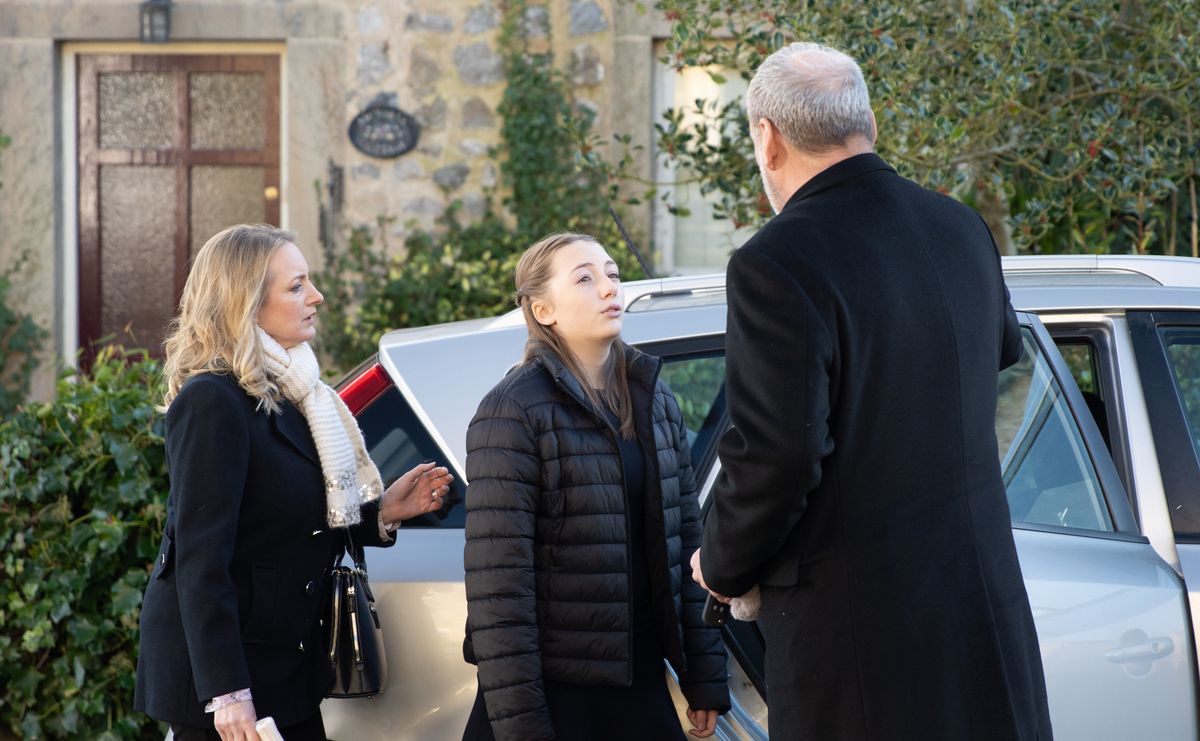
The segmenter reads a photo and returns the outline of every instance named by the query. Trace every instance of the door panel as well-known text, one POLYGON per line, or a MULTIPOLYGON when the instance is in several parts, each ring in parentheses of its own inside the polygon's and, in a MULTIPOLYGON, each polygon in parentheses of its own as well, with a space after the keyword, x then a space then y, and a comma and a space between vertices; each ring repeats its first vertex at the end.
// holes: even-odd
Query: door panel
POLYGON ((78 57, 79 289, 79 336, 87 361, 101 338, 158 353, 167 321, 172 317, 186 278, 190 256, 212 235, 229 224, 251 222, 279 223, 279 57, 268 55, 145 55, 83 54, 78 57))
POLYGON ((1176 371, 1165 346, 1161 332, 1165 328, 1192 327, 1200 331, 1200 314, 1193 312, 1128 312, 1127 318, 1153 434, 1161 474, 1177 543, 1200 543, 1200 464, 1192 441, 1193 437, 1177 383, 1176 371))
POLYGON ((197 165, 191 168, 189 186, 190 234, 190 254, 194 256, 207 240, 226 226, 237 223, 262 223, 268 221, 266 205, 263 195, 263 183, 267 176, 263 166, 237 166, 197 165))
POLYGON ((1123 741, 1142 738, 1159 740, 1196 738, 1194 675, 1188 613, 1178 575, 1145 543, 1017 529, 1014 534, 1042 651, 1055 738, 1064 741, 1123 741))
MULTIPOLYGON (((1129 312, 1127 319, 1148 415, 1167 509, 1170 515, 1176 550, 1188 595, 1194 635, 1200 635, 1200 451, 1196 441, 1200 422, 1196 393, 1200 385, 1200 369, 1195 361, 1200 342, 1200 312, 1158 311, 1153 312, 1129 312)), ((1200 658, 1200 645, 1193 644, 1193 662, 1200 658)))
MULTIPOLYGON (((1178 573, 1182 574, 1158 460, 1158 455, 1143 391, 1143 385, 1125 314, 1098 314, 1044 315, 1043 322, 1059 348, 1068 347, 1068 353, 1079 354, 1081 347, 1088 351, 1094 375, 1079 386, 1090 385, 1095 397, 1087 402, 1098 425, 1107 424, 1108 434, 1105 438, 1136 516, 1141 534, 1147 537, 1160 556, 1178 573), (1096 402, 1100 408, 1097 416, 1096 402)), ((1078 376, 1074 366, 1071 374, 1078 376)))
POLYGON ((174 313, 176 301, 174 260, 162 257, 164 237, 168 243, 175 227, 176 177, 171 167, 138 165, 101 165, 99 175, 100 192, 99 211, 102 216, 100 234, 101 244, 113 247, 106 251, 100 266, 100 284, 108 289, 101 291, 100 330, 102 335, 122 336, 126 333, 136 341, 154 341, 160 338, 164 321, 174 313))

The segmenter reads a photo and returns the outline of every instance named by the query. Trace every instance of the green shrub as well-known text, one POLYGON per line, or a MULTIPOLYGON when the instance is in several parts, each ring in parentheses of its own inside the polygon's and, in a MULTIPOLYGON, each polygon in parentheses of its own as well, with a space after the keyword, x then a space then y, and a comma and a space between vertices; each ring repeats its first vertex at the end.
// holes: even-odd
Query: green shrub
MULTIPOLYGON (((767 54, 793 40, 819 41, 839 47, 859 61, 868 84, 879 129, 878 149, 901 173, 972 204, 988 218, 1004 251, 1200 254, 1197 159, 1200 155, 1196 114, 1200 107, 1200 57, 1195 52, 1198 25, 1181 19, 1195 16, 1196 0, 1078 0, 1068 3, 1016 0, 865 2, 854 0, 657 0, 652 4, 672 23, 662 62, 677 68, 704 67, 718 84, 735 75, 748 79, 767 54)), ((768 219, 740 96, 729 106, 703 100, 668 113, 657 125, 657 150, 677 169, 699 183, 701 192, 717 195, 716 214, 739 225, 758 225, 768 219)))
POLYGON ((159 417, 152 409, 160 391, 158 363, 109 346, 101 351, 88 374, 68 372, 59 379, 56 402, 29 404, 0 424, 0 609, 0 687, 0 737, 95 739, 162 738, 165 729, 132 708, 140 603, 164 521, 168 485, 159 417))
POLYGON ((439 220, 443 228, 438 233, 418 229, 407 236, 404 256, 391 254, 385 237, 390 218, 379 217, 376 228, 360 226, 351 230, 346 249, 326 256, 326 268, 316 279, 332 306, 354 308, 325 312, 319 339, 321 349, 334 360, 334 371, 349 369, 377 351, 379 336, 392 329, 427 325, 499 314, 512 306, 512 276, 519 253, 526 246, 498 217, 489 214, 476 224, 462 225, 457 216, 460 205, 456 202, 439 220))

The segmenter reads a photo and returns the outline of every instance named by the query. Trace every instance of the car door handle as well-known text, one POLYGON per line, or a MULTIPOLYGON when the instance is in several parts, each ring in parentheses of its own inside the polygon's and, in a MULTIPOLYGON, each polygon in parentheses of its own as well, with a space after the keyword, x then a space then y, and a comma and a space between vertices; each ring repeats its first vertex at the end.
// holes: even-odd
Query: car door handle
POLYGON ((1147 639, 1143 642, 1126 646, 1110 651, 1105 654, 1106 659, 1115 663, 1121 663, 1141 661, 1153 661, 1167 656, 1173 652, 1174 648, 1173 640, 1166 637, 1147 639))

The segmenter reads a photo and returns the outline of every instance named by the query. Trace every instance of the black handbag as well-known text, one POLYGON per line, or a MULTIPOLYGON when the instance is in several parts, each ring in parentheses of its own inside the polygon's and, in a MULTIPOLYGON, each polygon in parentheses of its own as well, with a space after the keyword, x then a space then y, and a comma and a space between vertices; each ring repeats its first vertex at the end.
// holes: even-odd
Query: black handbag
POLYGON ((327 654, 334 676, 333 681, 325 696, 336 698, 371 697, 383 692, 387 678, 387 666, 382 630, 368 581, 364 552, 361 546, 355 546, 347 533, 347 546, 336 555, 331 571, 325 623, 327 654), (345 552, 350 552, 353 566, 341 565, 345 552))

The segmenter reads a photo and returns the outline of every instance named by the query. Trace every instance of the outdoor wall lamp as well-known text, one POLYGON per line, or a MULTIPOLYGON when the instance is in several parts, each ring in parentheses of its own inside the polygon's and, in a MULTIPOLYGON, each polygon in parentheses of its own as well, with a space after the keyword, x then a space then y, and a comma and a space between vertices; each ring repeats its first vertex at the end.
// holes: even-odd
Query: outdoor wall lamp
POLYGON ((145 0, 139 4, 140 22, 140 40, 145 43, 167 43, 170 39, 170 24, 171 0, 145 0))

